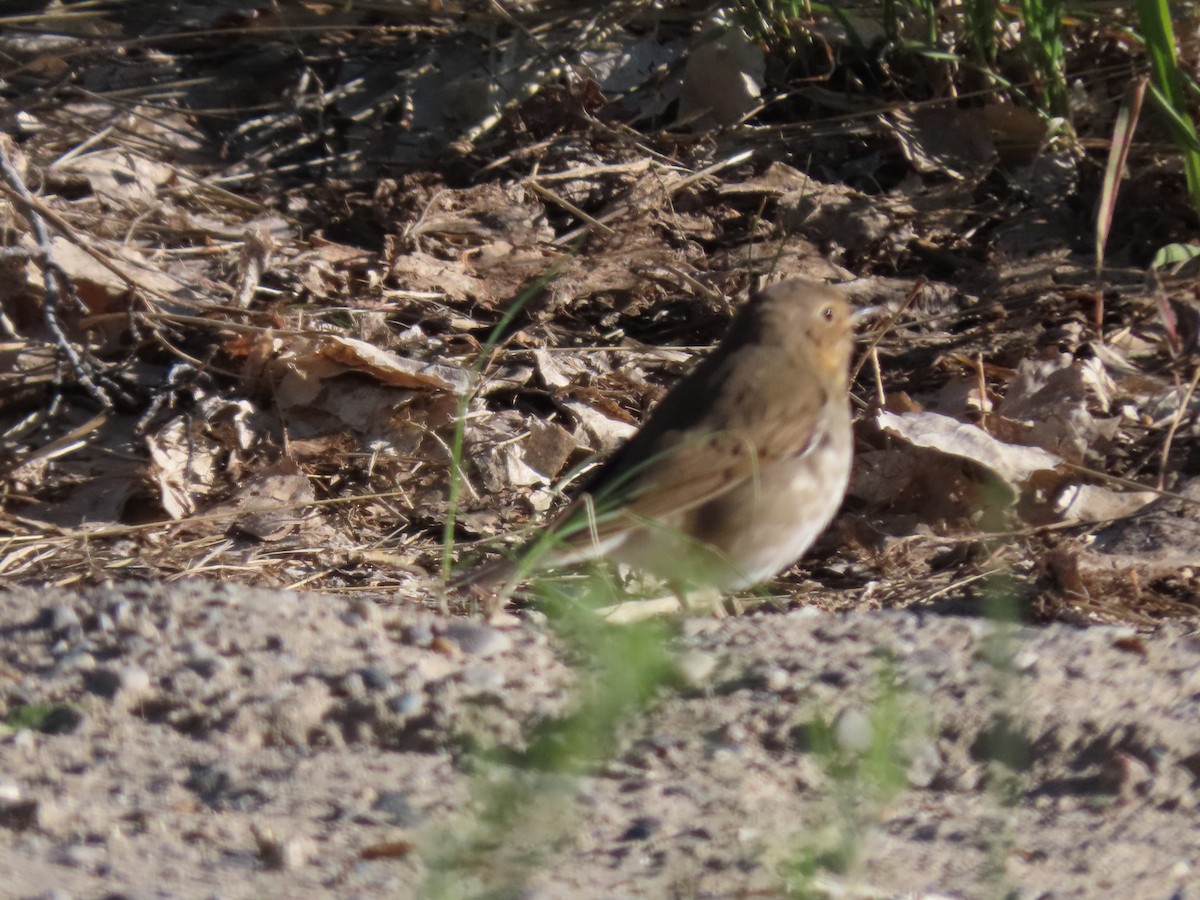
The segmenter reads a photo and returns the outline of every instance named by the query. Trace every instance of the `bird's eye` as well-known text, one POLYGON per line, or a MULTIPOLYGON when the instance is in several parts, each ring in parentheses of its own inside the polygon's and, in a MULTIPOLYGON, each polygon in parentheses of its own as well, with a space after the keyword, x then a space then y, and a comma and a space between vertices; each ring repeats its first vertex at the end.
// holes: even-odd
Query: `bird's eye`
POLYGON ((827 306, 821 310, 821 314, 825 321, 830 322, 834 319, 834 310, 832 306, 827 306))

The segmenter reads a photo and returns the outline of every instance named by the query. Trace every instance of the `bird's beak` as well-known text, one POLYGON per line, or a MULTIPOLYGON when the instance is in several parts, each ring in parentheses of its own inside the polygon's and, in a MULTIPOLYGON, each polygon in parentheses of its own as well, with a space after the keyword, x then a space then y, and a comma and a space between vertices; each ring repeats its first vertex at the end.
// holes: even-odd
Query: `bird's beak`
POLYGON ((863 308, 857 309, 851 314, 851 320, 854 327, 857 327, 863 323, 870 321, 888 310, 883 306, 872 306, 863 308))

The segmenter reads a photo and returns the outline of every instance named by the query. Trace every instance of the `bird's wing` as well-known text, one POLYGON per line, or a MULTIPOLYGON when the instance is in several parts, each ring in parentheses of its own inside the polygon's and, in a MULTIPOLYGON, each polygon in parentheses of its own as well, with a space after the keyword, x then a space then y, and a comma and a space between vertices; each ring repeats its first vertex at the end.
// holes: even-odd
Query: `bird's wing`
POLYGON ((674 440, 667 434, 666 449, 630 468, 628 459, 623 460, 620 478, 600 479, 564 510, 552 528, 568 546, 580 547, 592 542, 601 545, 625 529, 653 520, 670 525, 681 515, 746 484, 756 482, 779 461, 804 454, 813 443, 813 434, 771 435, 772 439, 761 443, 745 432, 731 430, 703 435, 685 434, 674 440))
POLYGON ((658 520, 670 525, 673 518, 758 478, 778 461, 804 454, 812 446, 821 426, 820 405, 825 398, 799 389, 792 394, 788 408, 766 419, 740 399, 760 391, 761 372, 770 371, 770 358, 759 358, 758 350, 740 343, 733 333, 666 396, 652 412, 641 430, 580 486, 580 495, 555 521, 553 529, 572 544, 603 543, 603 538, 642 520, 658 520), (714 419, 714 409, 725 409, 723 419, 714 419), (587 521, 581 529, 581 516, 587 521))
MULTIPOLYGON (((495 585, 517 578, 521 570, 566 565, 594 556, 611 541, 620 541, 623 532, 651 520, 671 525, 672 519, 757 476, 761 465, 768 464, 747 440, 727 433, 698 436, 665 435, 666 449, 627 469, 623 458, 618 477, 593 478, 582 492, 556 517, 540 538, 526 544, 513 558, 500 558, 465 572, 452 583, 458 587, 474 584, 495 585)), ((601 467, 600 476, 615 466, 615 458, 601 467)))

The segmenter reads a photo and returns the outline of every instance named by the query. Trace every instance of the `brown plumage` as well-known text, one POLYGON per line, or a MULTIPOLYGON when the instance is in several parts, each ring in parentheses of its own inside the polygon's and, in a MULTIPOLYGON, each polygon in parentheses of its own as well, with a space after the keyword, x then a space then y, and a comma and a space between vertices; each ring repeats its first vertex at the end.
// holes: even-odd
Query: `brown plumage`
POLYGON ((835 287, 790 279, 759 292, 736 314, 720 344, 655 406, 641 429, 581 486, 578 496, 515 562, 497 561, 467 573, 458 583, 509 587, 531 569, 556 568, 603 556, 665 578, 681 594, 694 589, 739 590, 766 580, 794 563, 818 537, 840 505, 849 476, 852 451, 848 374, 857 315, 835 287))

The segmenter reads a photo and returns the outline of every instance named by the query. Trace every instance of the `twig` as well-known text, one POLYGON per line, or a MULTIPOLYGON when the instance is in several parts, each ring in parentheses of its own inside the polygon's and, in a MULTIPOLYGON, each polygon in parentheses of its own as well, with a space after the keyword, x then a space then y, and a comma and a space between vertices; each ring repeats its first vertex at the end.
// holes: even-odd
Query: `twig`
POLYGON ((1169 455, 1175 434, 1182 420, 1200 379, 1200 367, 1198 365, 1168 428, 1160 458, 1160 469, 1157 481, 1157 487, 1160 491, 1164 486, 1169 455))
POLYGON ((59 316, 61 298, 65 296, 80 309, 84 308, 67 273, 53 260, 51 237, 44 220, 37 210, 38 205, 10 158, 11 140, 0 135, 0 170, 9 189, 8 193, 13 194, 32 230, 39 249, 39 262, 42 268, 44 292, 42 308, 44 322, 58 349, 70 364, 77 380, 92 398, 109 410, 115 407, 110 391, 116 391, 120 400, 129 404, 131 399, 109 378, 107 389, 99 384, 97 378, 102 377, 97 367, 79 352, 64 332, 59 316))
POLYGON ((977 383, 980 401, 980 428, 986 432, 988 430, 989 418, 987 384, 983 361, 982 352, 976 355, 976 367, 977 383))
MULTIPOLYGON (((60 215, 39 199, 32 196, 19 179, 19 175, 11 171, 18 179, 17 183, 0 184, 0 194, 16 200, 27 212, 27 217, 36 216, 42 220, 43 231, 47 220, 69 241, 106 269, 114 274, 130 287, 162 300, 178 304, 197 304, 183 297, 173 296, 140 281, 76 235, 70 224, 60 215)), ((6 154, 0 146, 0 158, 6 182, 11 169, 6 154)))
POLYGON ((245 235, 239 267, 240 277, 233 305, 243 310, 248 308, 270 263, 275 244, 269 230, 265 224, 259 223, 248 228, 245 235))
POLYGON ((872 364, 875 383, 877 401, 880 407, 884 406, 886 402, 886 393, 882 375, 881 364, 879 359, 878 348, 874 346, 870 349, 869 354, 872 364))
MULTIPOLYGON (((703 169, 681 178, 664 186, 664 193, 669 197, 691 184, 727 168, 744 162, 753 156, 753 150, 745 150, 703 169)), ((613 207, 607 212, 594 218, 597 223, 605 225, 638 207, 645 198, 641 197, 636 198, 630 197, 613 207)), ((590 231, 594 227, 588 223, 558 237, 552 242, 556 245, 569 244, 590 231)))
POLYGON ((907 309, 927 284, 925 278, 920 278, 909 292, 897 310, 891 314, 883 326, 874 333, 865 351, 860 357, 852 371, 850 381, 854 383, 866 362, 898 319, 907 309))
POLYGON ((595 229, 601 230, 608 234, 613 234, 614 230, 602 222, 598 221, 562 196, 539 183, 534 178, 529 178, 524 183, 545 199, 562 208, 595 229))

